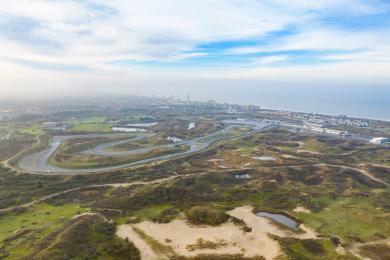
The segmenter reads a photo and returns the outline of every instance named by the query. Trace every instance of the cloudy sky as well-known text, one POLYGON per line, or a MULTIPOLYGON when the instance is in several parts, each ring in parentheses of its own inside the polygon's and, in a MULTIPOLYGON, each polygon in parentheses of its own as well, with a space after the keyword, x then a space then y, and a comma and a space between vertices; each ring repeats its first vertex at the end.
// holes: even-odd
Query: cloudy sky
POLYGON ((177 0, 13 0, 0 0, 0 95, 4 97, 19 95, 36 95, 66 93, 88 93, 92 91, 108 91, 140 94, 175 95, 182 96, 190 92, 203 98, 210 91, 215 94, 232 93, 240 89, 284 87, 305 89, 310 87, 322 89, 328 86, 388 87, 390 80, 390 2, 385 0, 177 0))

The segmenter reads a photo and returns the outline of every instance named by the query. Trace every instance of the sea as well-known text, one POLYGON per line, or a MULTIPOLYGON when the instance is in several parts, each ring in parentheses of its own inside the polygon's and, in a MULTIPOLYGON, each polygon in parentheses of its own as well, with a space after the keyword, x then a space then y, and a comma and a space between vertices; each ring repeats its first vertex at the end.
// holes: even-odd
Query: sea
POLYGON ((203 99, 213 99, 219 102, 226 102, 230 103, 259 105, 261 108, 301 112, 317 113, 331 115, 345 115, 350 117, 376 119, 390 121, 390 86, 355 86, 294 86, 288 87, 284 86, 250 85, 244 85, 241 87, 226 86, 222 89, 216 88, 209 88, 206 95, 199 91, 199 96, 203 99))

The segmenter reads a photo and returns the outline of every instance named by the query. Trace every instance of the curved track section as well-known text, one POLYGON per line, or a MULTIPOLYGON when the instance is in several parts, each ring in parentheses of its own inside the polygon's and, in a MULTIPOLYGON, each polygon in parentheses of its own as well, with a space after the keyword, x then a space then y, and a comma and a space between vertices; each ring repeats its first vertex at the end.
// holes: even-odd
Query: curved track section
POLYGON ((140 153, 145 153, 156 148, 165 147, 172 147, 175 145, 187 145, 191 148, 188 151, 160 156, 155 157, 118 165, 105 167, 100 167, 84 169, 68 169, 56 167, 49 164, 49 158, 58 148, 64 141, 74 138, 89 138, 94 137, 107 136, 107 134, 99 134, 68 136, 54 136, 51 141, 48 149, 28 155, 20 160, 18 166, 23 171, 34 173, 72 174, 104 172, 122 169, 163 160, 185 156, 204 150, 216 141, 250 135, 276 125, 272 122, 258 121, 231 121, 223 121, 228 125, 226 128, 204 136, 171 144, 154 146, 151 147, 119 152, 105 150, 106 148, 131 141, 141 140, 155 135, 151 133, 142 133, 137 137, 124 140, 101 144, 91 149, 82 152, 81 153, 104 156, 122 156, 140 153), (241 125, 251 126, 251 130, 244 134, 236 135, 231 135, 229 132, 235 127, 241 125))

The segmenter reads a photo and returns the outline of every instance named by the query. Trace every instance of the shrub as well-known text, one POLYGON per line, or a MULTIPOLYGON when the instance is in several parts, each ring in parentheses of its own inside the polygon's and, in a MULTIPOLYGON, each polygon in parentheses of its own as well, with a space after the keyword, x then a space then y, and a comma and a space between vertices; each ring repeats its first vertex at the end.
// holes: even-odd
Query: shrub
POLYGON ((229 215, 225 214, 224 212, 206 207, 198 206, 194 206, 186 212, 186 217, 189 222, 193 224, 202 224, 211 225, 213 226, 221 224, 225 222, 229 219, 229 215))

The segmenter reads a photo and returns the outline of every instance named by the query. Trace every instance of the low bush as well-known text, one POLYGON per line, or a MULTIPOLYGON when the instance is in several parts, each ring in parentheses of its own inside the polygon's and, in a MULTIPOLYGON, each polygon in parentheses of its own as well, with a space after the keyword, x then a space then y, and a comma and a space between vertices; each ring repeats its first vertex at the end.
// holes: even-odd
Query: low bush
POLYGON ((195 206, 185 212, 187 220, 191 223, 196 225, 203 224, 215 226, 215 225, 219 225, 225 222, 229 219, 229 215, 225 214, 224 212, 206 207, 199 206, 195 206))

